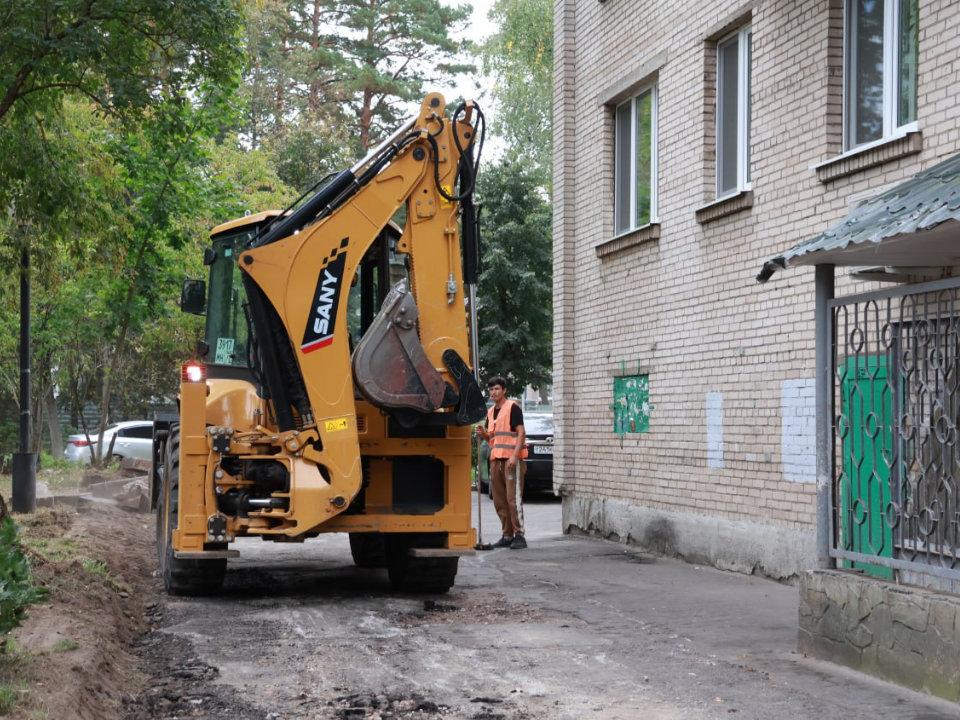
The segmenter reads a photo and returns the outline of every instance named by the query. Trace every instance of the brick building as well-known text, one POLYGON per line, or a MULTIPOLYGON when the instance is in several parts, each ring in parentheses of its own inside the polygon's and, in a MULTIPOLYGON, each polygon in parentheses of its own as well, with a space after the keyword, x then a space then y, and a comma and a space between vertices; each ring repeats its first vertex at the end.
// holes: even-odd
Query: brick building
MULTIPOLYGON (((825 230, 848 214, 858 203, 960 152, 960 10, 948 0, 681 0, 668 4, 646 0, 555 0, 554 403, 558 429, 554 481, 563 495, 564 528, 615 537, 725 568, 789 578, 816 564, 816 501, 814 357, 814 270, 795 269, 761 285, 755 279, 764 261, 825 230)), ((838 294, 886 286, 872 278, 899 276, 887 268, 842 269, 835 274, 838 294)), ((940 268, 928 270, 930 279, 950 274, 940 268)))

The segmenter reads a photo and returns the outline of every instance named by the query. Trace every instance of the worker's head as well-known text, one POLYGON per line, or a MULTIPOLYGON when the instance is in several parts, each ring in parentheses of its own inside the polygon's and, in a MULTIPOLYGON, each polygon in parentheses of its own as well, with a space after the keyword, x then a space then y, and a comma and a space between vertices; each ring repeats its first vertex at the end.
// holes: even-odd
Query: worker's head
POLYGON ((501 390, 505 391, 507 387, 507 383, 505 379, 501 376, 495 376, 488 380, 487 386, 489 390, 497 386, 499 386, 501 390))
POLYGON ((494 376, 487 382, 488 392, 491 399, 498 407, 504 401, 506 388, 506 380, 501 376, 494 376))

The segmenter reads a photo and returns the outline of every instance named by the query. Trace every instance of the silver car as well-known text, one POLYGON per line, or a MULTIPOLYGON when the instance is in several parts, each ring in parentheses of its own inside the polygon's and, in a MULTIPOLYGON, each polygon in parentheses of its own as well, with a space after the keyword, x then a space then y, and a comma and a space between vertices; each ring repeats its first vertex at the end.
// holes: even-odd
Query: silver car
MULTIPOLYGON (((105 456, 110 451, 111 440, 113 442, 112 455, 118 458, 131 458, 148 460, 152 459, 152 447, 153 425, 152 421, 126 421, 109 425, 105 430, 103 439, 105 456)), ((89 464, 96 448, 99 437, 96 431, 92 431, 89 442, 84 434, 73 434, 68 437, 64 456, 69 461, 89 464)))

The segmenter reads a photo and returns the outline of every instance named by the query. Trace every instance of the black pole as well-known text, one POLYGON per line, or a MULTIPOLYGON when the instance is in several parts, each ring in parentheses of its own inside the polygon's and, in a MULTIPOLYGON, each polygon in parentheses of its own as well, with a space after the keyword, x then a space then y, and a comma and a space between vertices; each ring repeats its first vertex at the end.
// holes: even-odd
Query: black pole
POLYGON ((19 452, 14 454, 13 462, 12 495, 12 510, 16 513, 27 513, 34 512, 36 508, 36 454, 31 452, 31 310, 30 283, 30 262, 29 249, 24 247, 21 258, 20 333, 20 409, 19 452))

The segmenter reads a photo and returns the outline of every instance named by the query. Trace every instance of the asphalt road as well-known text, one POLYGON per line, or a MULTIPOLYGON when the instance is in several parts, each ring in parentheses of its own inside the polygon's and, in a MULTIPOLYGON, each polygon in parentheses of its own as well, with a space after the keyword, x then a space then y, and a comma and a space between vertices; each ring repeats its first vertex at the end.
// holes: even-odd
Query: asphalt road
MULTIPOLYGON (((959 707, 796 655, 797 588, 659 558, 611 542, 561 535, 560 500, 545 497, 526 503, 528 550, 490 550, 462 560, 456 586, 446 595, 414 596, 393 593, 384 571, 354 568, 346 536, 330 535, 297 546, 245 540, 237 544, 241 560, 231 561, 223 593, 215 598, 162 598, 162 628, 152 641, 186 667, 190 685, 164 690, 195 716, 243 718, 464 718, 513 720, 523 718, 819 718, 889 718, 921 720, 960 717, 959 707)), ((492 504, 483 497, 484 541, 500 537, 492 504)))

